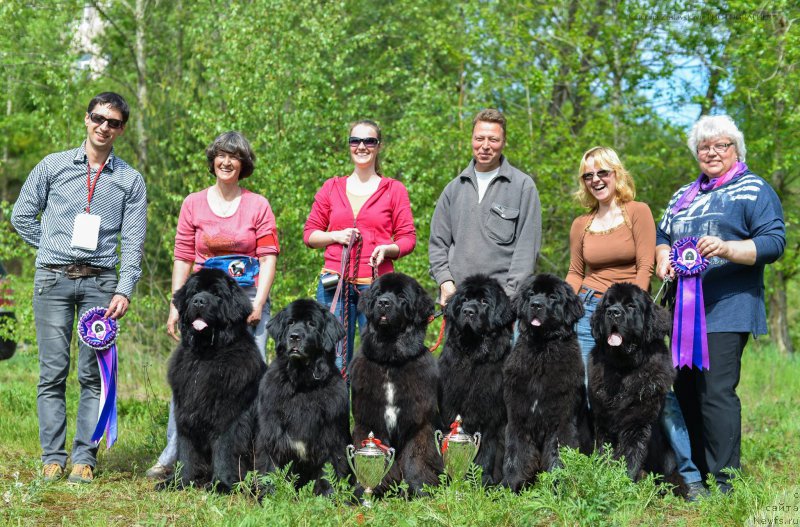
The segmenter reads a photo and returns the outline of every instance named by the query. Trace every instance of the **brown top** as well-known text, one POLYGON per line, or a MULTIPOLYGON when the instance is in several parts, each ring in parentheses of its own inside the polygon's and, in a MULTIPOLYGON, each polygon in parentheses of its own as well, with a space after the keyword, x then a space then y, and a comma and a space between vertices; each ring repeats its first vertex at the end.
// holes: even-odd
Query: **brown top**
POLYGON ((603 293, 614 283, 623 282, 632 282, 645 290, 649 290, 650 278, 654 269, 656 231, 653 216, 647 204, 633 201, 621 205, 625 222, 607 231, 597 232, 589 230, 595 213, 584 214, 575 219, 570 230, 570 265, 566 280, 577 293, 582 285, 603 293))

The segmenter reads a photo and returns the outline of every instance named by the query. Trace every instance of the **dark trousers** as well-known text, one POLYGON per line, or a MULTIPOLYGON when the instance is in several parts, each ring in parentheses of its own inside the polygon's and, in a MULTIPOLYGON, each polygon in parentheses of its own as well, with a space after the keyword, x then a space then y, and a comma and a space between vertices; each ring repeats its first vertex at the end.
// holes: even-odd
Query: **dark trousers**
POLYGON ((725 468, 740 469, 741 421, 741 403, 736 391, 740 378, 741 358, 749 333, 708 333, 708 344, 710 369, 701 371, 694 368, 680 368, 674 387, 689 433, 693 460, 702 474, 712 473, 722 488, 729 488, 729 476, 721 471, 725 468))

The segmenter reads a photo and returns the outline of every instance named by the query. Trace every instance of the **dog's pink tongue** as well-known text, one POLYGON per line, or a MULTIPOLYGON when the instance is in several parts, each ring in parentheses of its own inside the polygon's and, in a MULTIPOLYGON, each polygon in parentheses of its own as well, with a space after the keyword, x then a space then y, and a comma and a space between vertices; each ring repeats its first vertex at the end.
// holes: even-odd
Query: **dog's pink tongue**
POLYGON ((608 337, 607 342, 610 346, 619 346, 622 344, 622 340, 623 340, 620 334, 618 333, 613 333, 608 337))
POLYGON ((197 318, 192 324, 193 328, 198 331, 202 331, 204 329, 208 326, 206 322, 200 318, 197 318))
POLYGON ((538 318, 534 318, 531 322, 531 325, 534 326, 541 326, 542 323, 541 322, 538 318))

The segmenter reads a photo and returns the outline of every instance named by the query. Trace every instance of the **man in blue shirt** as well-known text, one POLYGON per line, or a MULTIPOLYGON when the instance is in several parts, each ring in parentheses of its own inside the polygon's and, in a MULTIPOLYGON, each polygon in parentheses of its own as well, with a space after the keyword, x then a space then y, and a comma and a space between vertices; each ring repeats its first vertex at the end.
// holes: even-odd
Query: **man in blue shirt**
MULTIPOLYGON (((146 189, 142 175, 114 155, 113 144, 124 132, 130 111, 126 101, 116 93, 104 92, 90 100, 84 120, 87 131, 86 139, 78 148, 48 155, 29 174, 12 212, 11 222, 24 241, 37 248, 33 303, 39 352, 40 373, 37 400, 44 480, 52 481, 62 477, 66 463, 66 379, 69 371, 70 345, 76 316, 95 306, 108 307, 104 316, 119 319, 126 313, 134 287, 141 274, 140 266, 146 229, 146 189), (115 270, 119 263, 119 279, 115 270)), ((71 454, 73 466, 69 482, 87 483, 92 481, 98 445, 90 440, 97 421, 101 380, 94 350, 79 342, 78 377, 81 386, 75 437, 71 454)))

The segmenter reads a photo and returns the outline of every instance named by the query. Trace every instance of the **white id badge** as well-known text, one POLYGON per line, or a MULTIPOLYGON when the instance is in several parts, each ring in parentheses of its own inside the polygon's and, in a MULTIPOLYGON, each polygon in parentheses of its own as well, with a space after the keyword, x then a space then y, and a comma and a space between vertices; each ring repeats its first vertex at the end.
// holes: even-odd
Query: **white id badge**
POLYGON ((91 251, 96 250, 98 241, 100 222, 101 219, 99 215, 85 213, 81 213, 76 216, 74 223, 71 243, 71 247, 91 251))

